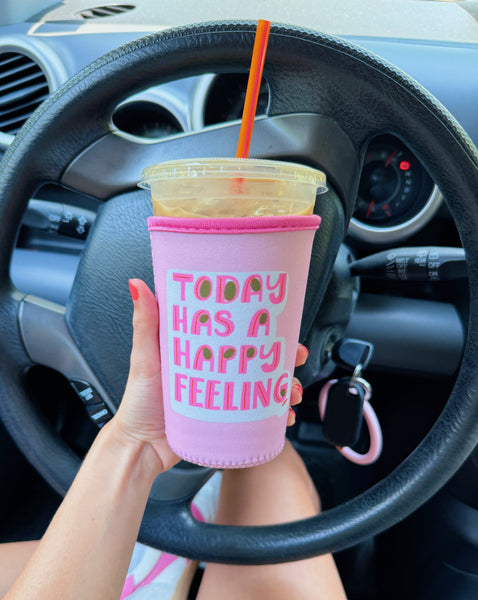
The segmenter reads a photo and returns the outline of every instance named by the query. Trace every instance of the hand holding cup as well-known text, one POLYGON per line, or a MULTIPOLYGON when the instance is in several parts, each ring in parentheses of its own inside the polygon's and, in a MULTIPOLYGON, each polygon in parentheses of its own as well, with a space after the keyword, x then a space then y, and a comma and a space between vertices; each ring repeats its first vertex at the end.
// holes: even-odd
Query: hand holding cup
MULTIPOLYGON (((124 434, 149 445, 155 450, 158 461, 158 474, 174 466, 180 459, 170 448, 165 434, 162 390, 161 381, 161 360, 158 334, 159 320, 158 307, 156 299, 145 283, 137 278, 130 281, 130 290, 134 305, 133 325, 134 329, 129 375, 125 392, 119 409, 114 419, 124 434)), ((302 399, 302 387, 295 377, 290 402, 292 406, 300 403, 302 399)), ((307 349, 300 344, 297 349, 296 366, 304 365, 308 355, 307 349)), ((287 424, 292 426, 296 417, 290 408, 287 424)))

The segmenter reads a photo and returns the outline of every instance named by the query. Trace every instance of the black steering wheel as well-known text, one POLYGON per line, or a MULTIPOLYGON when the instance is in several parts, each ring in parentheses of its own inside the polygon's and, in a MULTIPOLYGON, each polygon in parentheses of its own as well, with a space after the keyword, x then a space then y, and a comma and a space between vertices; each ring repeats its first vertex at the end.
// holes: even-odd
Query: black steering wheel
MULTIPOLYGON (((233 156, 239 127, 230 124, 149 144, 115 131, 110 116, 119 102, 144 88, 178 78, 206 73, 245 72, 248 68, 255 30, 255 23, 211 23, 165 31, 128 44, 95 61, 50 97, 28 121, 4 155, 0 172, 0 415, 13 438, 41 475, 58 491, 65 494, 80 464, 79 458, 43 420, 28 401, 24 373, 32 363, 46 364, 70 377, 88 380, 112 409, 120 403, 129 364, 131 308, 126 279, 137 275, 152 284, 149 240, 144 218, 150 213, 148 194, 134 188, 144 165, 184 156, 233 156), (105 200, 89 237, 66 309, 38 298, 25 297, 10 283, 9 264, 26 203, 44 182, 55 182, 105 200)), ((424 164, 445 197, 460 234, 467 257, 471 301, 466 348, 454 390, 436 424, 413 453, 388 476, 361 495, 314 518, 283 525, 251 528, 218 526, 197 522, 190 513, 190 498, 208 475, 202 470, 177 469, 162 486, 163 496, 153 491, 146 510, 139 539, 170 552, 205 561, 251 564, 287 561, 345 548, 385 529, 407 516, 435 493, 460 467, 478 440, 478 234, 478 153, 464 131, 437 101, 412 80, 387 63, 340 39, 286 26, 272 26, 265 70, 270 92, 268 116, 257 121, 252 144, 256 156, 293 160, 316 166, 327 172, 331 190, 316 206, 324 221, 314 247, 301 336, 305 339, 312 329, 357 193, 361 161, 368 141, 378 133, 392 133, 406 143, 424 164)))

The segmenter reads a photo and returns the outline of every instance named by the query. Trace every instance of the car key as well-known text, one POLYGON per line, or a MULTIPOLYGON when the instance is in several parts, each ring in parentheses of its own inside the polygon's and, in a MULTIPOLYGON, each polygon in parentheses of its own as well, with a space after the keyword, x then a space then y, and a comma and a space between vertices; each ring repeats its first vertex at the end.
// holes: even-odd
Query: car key
POLYGON ((351 338, 343 338, 336 343, 332 351, 332 359, 338 364, 344 368, 353 370, 360 364, 360 371, 363 371, 368 365, 373 355, 374 347, 372 343, 362 340, 351 338))
POLYGON ((364 388, 359 385, 351 385, 351 381, 350 377, 344 377, 331 384, 327 392, 327 399, 323 421, 323 434, 325 439, 334 446, 342 447, 347 446, 353 446, 359 439, 363 417, 363 406, 365 394, 364 388))

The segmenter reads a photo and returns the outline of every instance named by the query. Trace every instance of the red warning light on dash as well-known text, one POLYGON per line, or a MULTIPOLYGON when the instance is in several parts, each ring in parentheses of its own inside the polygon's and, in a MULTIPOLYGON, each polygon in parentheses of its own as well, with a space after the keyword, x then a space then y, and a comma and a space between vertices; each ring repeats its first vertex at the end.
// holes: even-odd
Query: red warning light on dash
POLYGON ((410 169, 411 165, 409 161, 404 160, 400 162, 399 166, 400 170, 404 171, 408 171, 410 169))

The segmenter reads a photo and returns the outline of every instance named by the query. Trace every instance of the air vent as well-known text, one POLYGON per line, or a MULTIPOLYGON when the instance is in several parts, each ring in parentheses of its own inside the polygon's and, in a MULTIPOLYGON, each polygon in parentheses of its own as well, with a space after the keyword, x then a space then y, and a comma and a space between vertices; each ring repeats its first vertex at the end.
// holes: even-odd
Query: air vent
POLYGON ((16 134, 21 127, 34 111, 49 95, 49 87, 47 79, 39 65, 26 55, 15 52, 0 53, 0 131, 12 135, 16 134))
POLYGON ((98 18, 116 16, 130 11, 136 8, 135 5, 127 4, 111 4, 109 5, 101 6, 85 9, 77 13, 80 16, 84 19, 94 19, 98 18))

